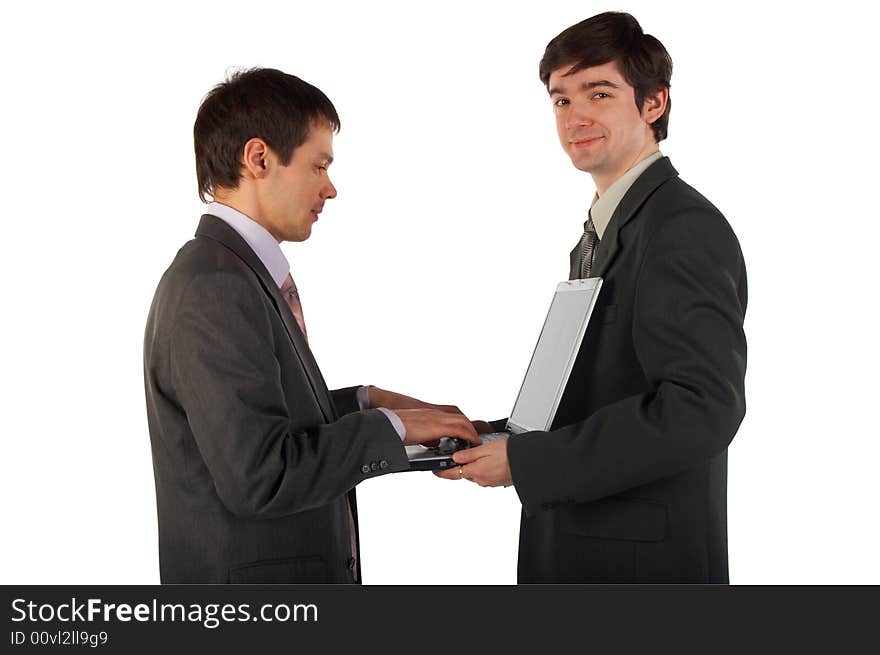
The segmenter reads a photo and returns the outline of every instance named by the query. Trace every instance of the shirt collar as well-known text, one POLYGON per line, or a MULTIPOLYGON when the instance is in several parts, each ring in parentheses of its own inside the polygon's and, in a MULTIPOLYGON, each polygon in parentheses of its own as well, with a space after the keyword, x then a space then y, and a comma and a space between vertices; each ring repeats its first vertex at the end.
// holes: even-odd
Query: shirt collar
POLYGON ((229 206, 215 201, 208 204, 206 212, 224 221, 241 236, 254 252, 269 272, 273 280, 280 288, 290 272, 289 263, 276 240, 265 228, 243 213, 229 206))
POLYGON ((596 230, 597 236, 601 240, 615 210, 626 193, 639 176, 653 163, 662 157, 662 153, 658 151, 639 162, 625 173, 617 180, 600 196, 596 195, 589 212, 596 230))

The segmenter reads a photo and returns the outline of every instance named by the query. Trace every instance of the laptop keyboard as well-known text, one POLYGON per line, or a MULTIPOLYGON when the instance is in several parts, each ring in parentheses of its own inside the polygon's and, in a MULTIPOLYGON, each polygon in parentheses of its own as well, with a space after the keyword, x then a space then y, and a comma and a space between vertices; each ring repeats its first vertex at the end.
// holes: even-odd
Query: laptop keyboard
MULTIPOLYGON (((430 450, 442 455, 448 455, 460 450, 471 447, 470 443, 462 439, 445 437, 440 439, 439 445, 430 448, 430 450)), ((494 433, 487 433, 479 435, 483 444, 498 439, 510 437, 510 433, 506 432, 496 432, 494 433)))

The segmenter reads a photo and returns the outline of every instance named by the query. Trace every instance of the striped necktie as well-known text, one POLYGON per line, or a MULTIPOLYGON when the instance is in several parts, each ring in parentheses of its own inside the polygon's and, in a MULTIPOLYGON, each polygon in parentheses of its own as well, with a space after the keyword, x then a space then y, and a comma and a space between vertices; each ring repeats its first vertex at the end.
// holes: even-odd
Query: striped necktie
POLYGON ((584 225, 584 233, 581 240, 580 247, 580 278, 589 278, 592 269, 597 248, 598 236, 592 219, 590 215, 584 225))
POLYGON ((297 288, 289 272, 281 287, 281 292, 291 311, 307 343, 308 337, 305 325, 302 307, 297 288))

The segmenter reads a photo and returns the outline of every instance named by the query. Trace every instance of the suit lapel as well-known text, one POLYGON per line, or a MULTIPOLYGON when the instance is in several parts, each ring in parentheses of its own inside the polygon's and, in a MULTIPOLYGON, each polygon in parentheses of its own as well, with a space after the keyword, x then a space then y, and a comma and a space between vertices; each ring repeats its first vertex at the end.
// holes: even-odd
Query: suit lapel
POLYGON ((580 238, 570 254, 570 273, 569 280, 574 280, 580 278, 580 238))
MULTIPOLYGON (((619 233, 622 227, 635 216, 638 210, 652 193, 665 182, 678 174, 667 157, 662 157, 648 167, 636 180, 621 200, 613 214, 602 238, 599 242, 591 277, 603 277, 619 250, 619 233)), ((571 270, 574 271, 574 263, 571 270)))
POLYGON ((337 418, 324 380, 308 345, 279 289, 266 268, 250 247, 232 228, 219 218, 207 214, 202 216, 196 233, 196 237, 207 237, 219 242, 243 260, 254 272, 265 292, 272 300, 286 329, 294 349, 301 363, 327 422, 332 422, 337 418))

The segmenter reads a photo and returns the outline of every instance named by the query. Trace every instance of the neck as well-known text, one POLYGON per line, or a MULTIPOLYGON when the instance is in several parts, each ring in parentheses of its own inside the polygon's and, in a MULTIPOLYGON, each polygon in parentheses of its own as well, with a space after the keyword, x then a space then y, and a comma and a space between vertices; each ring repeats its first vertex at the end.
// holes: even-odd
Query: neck
POLYGON ((283 241, 277 237, 266 218, 258 198, 242 184, 238 189, 233 190, 217 189, 213 199, 218 202, 228 206, 244 214, 268 231, 279 244, 283 241))
POLYGON ((607 190, 611 186, 625 174, 629 170, 648 157, 659 151, 659 144, 652 140, 634 157, 630 159, 622 168, 619 168, 612 172, 602 172, 596 171, 591 174, 596 188, 597 195, 601 197, 607 190))

